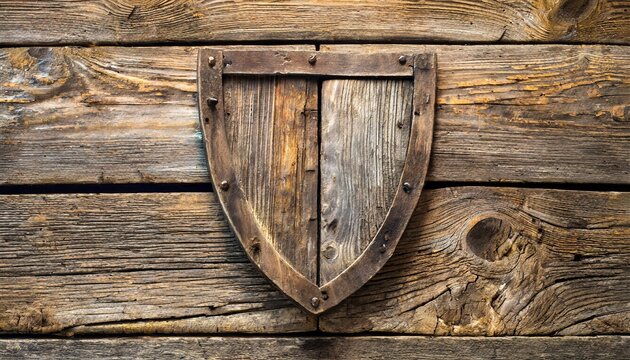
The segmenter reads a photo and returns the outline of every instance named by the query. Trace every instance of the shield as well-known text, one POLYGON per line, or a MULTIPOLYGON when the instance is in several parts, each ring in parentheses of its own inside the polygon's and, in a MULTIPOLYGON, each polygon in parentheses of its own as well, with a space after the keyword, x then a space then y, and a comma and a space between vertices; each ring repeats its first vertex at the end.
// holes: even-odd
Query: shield
POLYGON ((374 53, 370 54, 298 51, 239 50, 227 51, 200 49, 198 64, 198 89, 200 118, 212 182, 229 223, 251 261, 285 294, 311 313, 319 314, 338 304, 366 283, 390 258, 417 204, 427 171, 433 130, 436 77, 435 54, 374 53))

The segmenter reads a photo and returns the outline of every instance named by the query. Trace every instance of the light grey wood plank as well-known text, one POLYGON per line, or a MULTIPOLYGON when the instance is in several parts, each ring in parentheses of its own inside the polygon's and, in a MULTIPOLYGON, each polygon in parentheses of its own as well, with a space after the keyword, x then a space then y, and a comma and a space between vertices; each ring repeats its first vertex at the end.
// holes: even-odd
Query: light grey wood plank
POLYGON ((321 94, 321 151, 320 158, 321 176, 320 273, 320 284, 325 284, 349 267, 370 243, 385 219, 399 185, 406 156, 410 130, 413 86, 409 80, 329 80, 323 82, 321 94))

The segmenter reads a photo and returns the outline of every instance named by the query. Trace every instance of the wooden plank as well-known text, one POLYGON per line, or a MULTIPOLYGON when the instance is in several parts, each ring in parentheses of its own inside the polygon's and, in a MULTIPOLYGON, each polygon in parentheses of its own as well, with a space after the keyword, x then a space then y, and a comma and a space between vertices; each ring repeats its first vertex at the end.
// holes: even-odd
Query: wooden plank
POLYGON ((276 290, 248 260, 230 231, 218 202, 212 193, 152 194, 18 195, 0 197, 0 333, 50 333, 77 334, 94 332, 101 333, 200 333, 233 332, 281 333, 316 330, 316 318, 309 316, 276 290))
POLYGON ((226 126, 230 157, 239 183, 265 236, 261 241, 267 240, 292 266, 312 282, 317 282, 317 238, 318 140, 317 119, 310 116, 317 113, 317 82, 302 78, 276 77, 227 77, 225 82, 226 126))
POLYGON ((381 226, 390 208, 399 185, 407 153, 412 113, 413 86, 409 80, 331 80, 323 82, 321 94, 321 169, 320 284, 325 284, 345 270, 362 254, 381 226))
MULTIPOLYGON (((187 47, 136 48, 123 47, 98 47, 94 48, 26 48, 0 49, 0 184, 101 183, 201 183, 209 180, 196 108, 196 49, 187 47)), ((630 128, 628 99, 630 95, 630 55, 625 47, 605 46, 516 45, 512 46, 381 46, 377 49, 437 53, 438 68, 436 126, 428 181, 566 182, 571 183, 629 183, 630 128)), ((355 50, 359 48, 335 46, 337 50, 355 50)), ((361 47, 362 51, 372 51, 376 48, 361 47)))
POLYGON ((463 187, 426 191, 394 255, 382 270, 370 282, 338 307, 320 317, 320 329, 327 332, 360 332, 373 331, 441 335, 560 335, 621 334, 629 332, 630 297, 630 193, 565 191, 545 189, 463 187))
POLYGON ((142 2, 132 3, 120 0, 103 0, 84 2, 57 0, 43 2, 34 0, 1 0, 0 5, 0 44, 124 44, 188 42, 269 41, 324 41, 407 42, 430 41, 485 42, 551 42, 630 43, 630 21, 627 15, 628 0, 559 0, 547 1, 537 0, 485 1, 465 0, 454 2, 431 0, 419 2, 366 0, 361 2, 308 0, 273 2, 228 2, 174 0, 167 3, 142 2))
MULTIPOLYGON (((418 209, 396 251, 383 270, 353 297, 319 319, 322 330, 343 332, 386 331, 423 334, 526 335, 542 334, 583 335, 628 333, 630 274, 630 193, 565 191, 526 189, 467 187, 424 191, 418 209)), ((6 333, 60 333, 64 334, 270 332, 310 331, 316 329, 316 319, 303 312, 273 288, 251 265, 229 230, 215 196, 207 193, 155 193, 147 194, 65 194, 0 196, 0 313, 0 331, 6 333)))
POLYGON ((626 336, 568 337, 444 338, 397 336, 323 337, 142 337, 75 339, 0 339, 0 358, 39 359, 43 357, 50 359, 84 358, 97 359, 162 358, 211 359, 331 359, 463 359, 530 359, 534 358, 555 359, 625 359, 630 357, 630 338, 626 336))

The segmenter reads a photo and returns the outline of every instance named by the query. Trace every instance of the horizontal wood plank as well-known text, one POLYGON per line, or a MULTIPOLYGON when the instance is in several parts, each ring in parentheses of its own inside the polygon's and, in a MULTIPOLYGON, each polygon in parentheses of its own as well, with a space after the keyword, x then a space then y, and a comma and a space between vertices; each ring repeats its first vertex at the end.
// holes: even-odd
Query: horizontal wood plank
MULTIPOLYGON (((319 319, 321 330, 337 332, 384 331, 424 334, 510 335, 629 333, 630 306, 630 193, 612 193, 500 188, 466 187, 424 191, 419 206, 396 252, 383 269, 358 293, 319 319)), ((316 330, 318 320, 305 314, 271 286, 250 264, 227 226, 215 196, 210 193, 149 193, 141 194, 82 194, 6 195, 0 198, 0 333, 119 334, 246 332, 271 333, 316 330)))
POLYGON ((555 359, 625 359, 630 357, 630 338, 625 336, 579 337, 554 337, 548 338, 532 337, 476 338, 441 338, 397 336, 355 337, 136 337, 101 339, 0 339, 0 358, 40 359, 44 357, 50 359, 87 358, 96 359, 164 358, 209 359, 334 359, 454 359, 530 359, 534 358, 555 359))
POLYGON ((345 302, 320 318, 320 329, 329 332, 357 332, 374 331, 442 335, 542 335, 621 334, 630 331, 630 215, 630 193, 565 191, 544 189, 479 188, 456 188, 428 191, 422 198, 392 258, 374 278, 345 302))
POLYGON ((217 199, 213 193, 156 194, 50 195, 1 196, 0 202, 0 333, 39 333, 193 333, 240 332, 273 333, 316 330, 316 318, 308 315, 277 291, 248 260, 229 228, 217 199))
MULTIPOLYGON (((196 106, 196 47, 97 47, 93 48, 0 48, 0 184, 103 183, 202 183, 209 181, 196 106)), ((438 71, 438 93, 434 142, 428 181, 566 182, 571 183, 630 183, 630 105, 630 54, 624 46, 507 45, 501 46, 382 46, 377 47, 342 47, 322 46, 323 50, 367 51, 394 50, 437 53, 438 71)), ((286 46, 281 49, 306 49, 286 46)))
POLYGON ((630 19, 627 14, 628 0, 497 0, 477 1, 473 0, 451 1, 430 0, 424 1, 381 0, 352 1, 310 0, 265 2, 261 1, 238 2, 173 0, 168 2, 146 1, 101 0, 85 2, 61 0, 38 1, 34 0, 1 0, 0 5, 0 44, 126 44, 188 42, 287 41, 354 41, 379 42, 446 41, 469 42, 551 42, 630 43, 630 19))

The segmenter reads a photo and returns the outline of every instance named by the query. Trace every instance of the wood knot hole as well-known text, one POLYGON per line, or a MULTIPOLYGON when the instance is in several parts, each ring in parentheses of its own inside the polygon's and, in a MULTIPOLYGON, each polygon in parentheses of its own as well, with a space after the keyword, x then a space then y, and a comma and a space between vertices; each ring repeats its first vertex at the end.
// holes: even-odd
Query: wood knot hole
POLYGON ((466 239, 468 247, 475 255, 489 261, 495 261, 501 258, 508 250, 504 246, 510 237, 511 233, 511 225, 506 221, 492 217, 488 217, 477 222, 468 232, 466 239))

